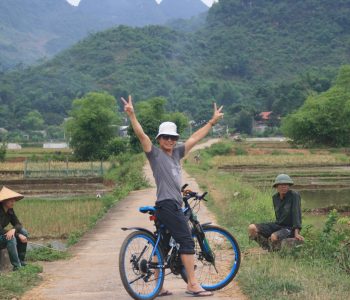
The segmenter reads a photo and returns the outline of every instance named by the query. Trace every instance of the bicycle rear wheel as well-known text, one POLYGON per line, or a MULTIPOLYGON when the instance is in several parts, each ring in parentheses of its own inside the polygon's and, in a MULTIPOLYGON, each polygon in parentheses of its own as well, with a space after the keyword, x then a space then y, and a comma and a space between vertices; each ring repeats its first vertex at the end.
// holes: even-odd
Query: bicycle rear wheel
MULTIPOLYGON (((220 227, 212 225, 205 225, 203 228, 204 233, 215 259, 215 263, 208 262, 204 257, 197 238, 194 236, 195 244, 195 274, 202 287, 206 290, 212 291, 221 289, 230 283, 236 275, 240 266, 241 256, 240 250, 237 242, 233 236, 226 230, 220 227)), ((187 282, 187 276, 184 270, 181 274, 182 278, 187 282)))
POLYGON ((164 269, 161 268, 157 269, 151 268, 149 263, 151 259, 159 264, 163 265, 164 261, 162 253, 159 248, 155 249, 154 255, 152 258, 152 252, 156 243, 155 238, 149 233, 141 231, 136 231, 129 234, 124 241, 120 251, 119 260, 119 270, 123 285, 130 296, 134 299, 145 300, 149 300, 153 299, 158 295, 162 288, 164 280, 164 269))

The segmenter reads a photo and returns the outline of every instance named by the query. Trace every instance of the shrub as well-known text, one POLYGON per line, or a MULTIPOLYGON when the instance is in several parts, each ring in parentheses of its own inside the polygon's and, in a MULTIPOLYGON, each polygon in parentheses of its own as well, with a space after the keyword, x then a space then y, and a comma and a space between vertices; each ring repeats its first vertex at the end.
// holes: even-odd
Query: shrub
POLYGON ((321 259, 332 265, 337 265, 342 269, 349 273, 350 273, 350 256, 349 252, 350 248, 350 231, 347 227, 347 225, 343 225, 338 223, 339 217, 338 213, 335 209, 330 212, 323 228, 321 232, 317 234, 313 233, 309 227, 306 232, 303 229, 303 233, 306 239, 305 244, 301 247, 296 248, 292 250, 291 254, 297 257, 304 258, 306 262, 311 259, 321 259))
POLYGON ((231 153, 232 148, 232 144, 230 143, 225 142, 222 142, 214 144, 209 148, 205 151, 211 155, 211 156, 222 155, 226 155, 231 153))
POLYGON ((110 159, 112 167, 110 169, 107 173, 106 179, 112 180, 117 183, 118 189, 122 186, 128 185, 130 190, 137 189, 148 186, 148 182, 143 173, 142 170, 144 164, 145 158, 144 154, 137 154, 123 153, 110 159))
POLYGON ((235 155, 247 155, 248 153, 246 149, 242 147, 235 147, 234 149, 235 155))
POLYGON ((118 155, 126 152, 128 148, 128 140, 124 138, 118 137, 114 137, 108 144, 108 151, 110 155, 118 155))

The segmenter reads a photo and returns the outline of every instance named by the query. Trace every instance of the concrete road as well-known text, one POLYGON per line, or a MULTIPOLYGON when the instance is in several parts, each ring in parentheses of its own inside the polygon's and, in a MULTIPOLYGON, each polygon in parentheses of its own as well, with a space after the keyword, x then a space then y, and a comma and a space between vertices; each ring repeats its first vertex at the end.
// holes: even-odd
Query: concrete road
MULTIPOLYGON (((133 192, 113 207, 97 225, 94 229, 85 234, 79 243, 71 248, 72 258, 68 260, 44 263, 43 282, 38 286, 25 294, 21 299, 26 300, 72 300, 76 299, 85 300, 113 299, 118 300, 131 299, 124 289, 119 275, 118 264, 118 255, 123 241, 129 233, 121 230, 122 227, 141 226, 153 230, 153 224, 148 219, 148 215, 144 215, 138 212, 139 206, 154 205, 156 191, 153 187, 148 189, 133 192)), ((185 294, 186 285, 181 278, 171 275, 166 277, 164 286, 173 292, 172 296, 163 297, 165 299, 188 299, 192 297, 185 294)), ((222 291, 217 292, 209 299, 246 299, 234 281, 222 291)), ((201 222, 210 221, 216 222, 214 217, 203 204, 198 216, 201 222)), ((190 178, 184 171, 183 182, 189 183, 193 190, 198 190, 198 186, 193 178, 190 178)), ((145 174, 154 186, 154 181, 149 166, 145 165, 145 174)), ((202 147, 209 144, 201 144, 202 147)))

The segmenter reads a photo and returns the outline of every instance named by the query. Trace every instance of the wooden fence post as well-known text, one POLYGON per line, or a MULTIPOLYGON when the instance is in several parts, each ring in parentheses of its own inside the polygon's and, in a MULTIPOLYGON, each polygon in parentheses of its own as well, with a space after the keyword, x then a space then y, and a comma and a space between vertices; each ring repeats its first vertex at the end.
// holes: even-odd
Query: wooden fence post
POLYGON ((25 179, 27 176, 27 159, 25 159, 24 164, 24 175, 23 173, 25 179))

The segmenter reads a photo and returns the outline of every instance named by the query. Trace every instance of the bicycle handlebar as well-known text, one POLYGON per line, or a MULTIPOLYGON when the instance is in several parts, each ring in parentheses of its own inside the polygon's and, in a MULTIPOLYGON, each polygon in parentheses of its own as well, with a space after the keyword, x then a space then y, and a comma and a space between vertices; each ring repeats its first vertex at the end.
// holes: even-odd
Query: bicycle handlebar
POLYGON ((189 185, 187 183, 183 185, 181 189, 182 194, 185 190, 185 188, 189 185))
POLYGON ((190 190, 185 190, 185 189, 188 185, 189 184, 185 184, 181 189, 181 191, 183 194, 184 201, 185 200, 189 200, 191 198, 195 198, 195 200, 201 200, 208 201, 204 198, 208 193, 209 192, 205 192, 201 195, 200 195, 196 192, 194 192, 190 190))

